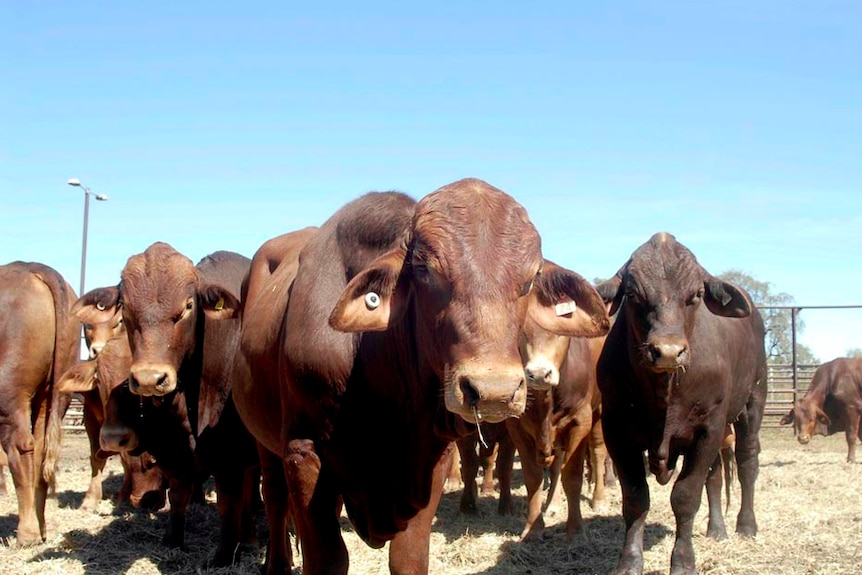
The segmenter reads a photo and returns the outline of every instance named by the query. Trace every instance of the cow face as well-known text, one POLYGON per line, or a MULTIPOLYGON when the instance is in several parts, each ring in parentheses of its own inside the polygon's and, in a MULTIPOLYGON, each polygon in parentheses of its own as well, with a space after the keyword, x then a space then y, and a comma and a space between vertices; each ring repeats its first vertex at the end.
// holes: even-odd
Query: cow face
POLYGON ((700 266, 694 255, 670 234, 658 233, 635 251, 630 260, 617 273, 615 277, 599 286, 599 292, 607 303, 612 314, 622 307, 626 317, 631 339, 635 344, 636 361, 650 370, 659 373, 672 373, 686 368, 691 360, 689 341, 699 308, 703 303, 712 314, 728 317, 747 317, 751 312, 751 305, 746 295, 737 287, 713 277, 700 266))
POLYGON ((518 347, 521 330, 528 315, 542 327, 563 335, 602 335, 608 330, 608 318, 597 292, 581 277, 542 259, 539 236, 523 208, 509 196, 479 180, 463 180, 432 193, 416 205, 409 243, 382 255, 349 282, 330 318, 330 325, 341 331, 385 330, 408 311, 415 332, 416 348, 442 382, 446 409, 471 422, 496 422, 523 413, 526 400, 526 381, 518 347))
POLYGON ((812 436, 817 435, 827 435, 828 427, 830 424, 830 419, 815 403, 799 399, 787 414, 778 422, 783 425, 793 424, 796 437, 800 444, 808 444, 812 436))
POLYGON ((520 350, 529 389, 548 390, 558 385, 560 380, 560 367, 565 360, 569 346, 569 337, 555 334, 541 328, 533 319, 528 316, 525 322, 521 337, 520 350))
POLYGON ((172 392, 177 388, 179 368, 185 358, 194 353, 199 310, 215 318, 232 318, 239 305, 236 298, 228 292, 216 286, 202 285, 196 269, 190 260, 165 243, 155 243, 143 253, 131 257, 122 272, 120 285, 113 288, 102 288, 84 295, 73 309, 79 314, 85 314, 93 324, 107 322, 119 312, 127 332, 133 360, 130 370, 129 388, 134 393, 146 396, 161 396, 172 392))

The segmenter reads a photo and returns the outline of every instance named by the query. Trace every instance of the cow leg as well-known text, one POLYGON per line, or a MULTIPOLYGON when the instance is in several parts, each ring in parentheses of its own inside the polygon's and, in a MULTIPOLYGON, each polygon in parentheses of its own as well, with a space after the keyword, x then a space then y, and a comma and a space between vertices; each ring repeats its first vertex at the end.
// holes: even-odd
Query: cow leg
MULTIPOLYGON (((761 449, 759 437, 759 432, 765 400, 765 388, 762 393, 752 397, 744 415, 735 422, 736 438, 736 451, 737 473, 741 487, 740 504, 740 510, 737 517, 737 533, 747 536, 754 537, 757 533, 758 528, 754 508, 754 490, 755 482, 759 472, 759 454, 761 449)), ((765 382, 758 385, 765 386, 765 382)))
POLYGON ((288 529, 290 514, 288 503, 287 488, 282 459, 269 451, 258 442, 258 450, 260 458, 262 479, 263 497, 269 531, 269 543, 266 554, 265 571, 266 575, 279 575, 291 572, 292 568, 292 554, 288 529))
POLYGON ((512 515, 514 511, 513 503, 511 493, 511 487, 513 467, 514 461, 515 447, 508 433, 506 433, 501 439, 498 446, 496 466, 500 491, 498 506, 498 514, 503 515, 512 515))
POLYGON ((460 485, 462 480, 460 466, 461 465, 459 452, 456 448, 452 456, 449 469, 447 474, 446 483, 450 488, 460 485))
POLYGON ((236 469, 232 470, 219 470, 214 475, 217 493, 217 500, 220 517, 220 533, 219 542, 214 556, 207 564, 211 567, 222 567, 231 565, 238 560, 241 554, 240 541, 245 510, 250 507, 249 493, 245 488, 245 476, 250 469, 236 469))
POLYGON ((673 487, 670 500, 676 521, 676 537, 671 557, 671 575, 695 575, 695 558, 692 539, 694 518, 699 508, 704 487, 711 468, 715 466, 723 435, 724 427, 722 423, 721 429, 710 429, 692 445, 685 454, 683 468, 673 487))
MULTIPOLYGON (((103 495, 102 487, 103 475, 106 460, 96 456, 100 449, 99 440, 99 435, 101 427, 101 423, 85 400, 84 418, 84 424, 90 446, 90 456, 91 478, 90 484, 81 505, 81 509, 91 511, 97 511, 103 495)), ((124 472, 124 487, 127 479, 124 472)), ((101 408, 101 404, 97 407, 101 408)))
POLYGON ((852 410, 848 410, 848 421, 845 433, 848 448, 847 463, 855 463, 855 454, 857 438, 859 434, 860 422, 860 415, 858 411, 852 410))
POLYGON ((14 415, 12 424, 0 427, 0 441, 6 453, 10 472, 16 492, 18 504, 18 516, 17 541, 20 546, 38 545, 41 541, 34 505, 35 495, 34 440, 29 428, 29 407, 22 407, 18 406, 11 410, 14 415))
POLYGON ((524 434, 520 430, 513 435, 513 440, 519 451, 528 501, 526 523, 520 537, 521 541, 541 539, 544 532, 544 519, 542 513, 542 490, 544 478, 544 467, 537 461, 535 444, 524 434))
POLYGON ((446 474, 452 454, 456 449, 450 444, 439 459, 433 471, 431 495, 428 505, 409 520, 406 529, 396 534, 389 544, 389 567, 391 575, 427 575, 429 566, 429 555, 431 526, 441 498, 446 474))
POLYGON ((493 448, 487 449, 480 445, 479 448, 479 456, 480 464, 483 470, 483 477, 479 493, 486 494, 494 492, 494 473, 498 444, 494 444, 493 448))
MULTIPOLYGON (((609 410, 605 410, 602 422, 605 440, 610 456, 615 462, 622 493, 622 513, 625 525, 625 538, 618 562, 610 575, 641 575, 643 571, 643 539, 645 524, 650 505, 650 495, 646 477, 643 450, 630 440, 625 421, 615 421, 607 416, 609 410)), ((628 410, 623 410, 624 417, 628 410)))
POLYGON ((284 455, 285 469, 291 508, 301 544, 303 559, 303 575, 346 575, 349 566, 347 550, 341 535, 338 518, 340 506, 340 499, 333 484, 315 451, 313 440, 301 439, 288 441, 284 455))
POLYGON ((479 467, 479 457, 476 451, 477 437, 476 433, 472 433, 456 440, 458 450, 461 462, 461 479, 464 485, 460 502, 459 509, 461 513, 473 515, 477 514, 477 507, 478 491, 476 479, 479 467))
POLYGON ((589 446, 589 457, 592 465, 593 479, 593 493, 591 501, 591 508, 597 512, 603 512, 607 510, 607 503, 605 489, 605 475, 607 458, 607 453, 600 421, 595 421, 590 431, 589 446))
POLYGON ((544 508, 545 511, 555 515, 557 509, 560 507, 562 497, 560 491, 560 485, 561 469, 565 455, 561 448, 556 448, 550 468, 550 478, 549 487, 544 508))
POLYGON ((6 483, 5 472, 4 468, 8 466, 8 459, 5 453, 5 449, 0 449, 0 495, 7 495, 7 488, 6 483))
POLYGON ((186 511, 192 497, 192 493, 195 480, 193 476, 174 476, 169 479, 169 489, 168 496, 170 504, 169 520, 163 540, 164 545, 173 548, 185 549, 184 539, 186 511))
POLYGON ((55 489, 55 485, 49 485, 45 478, 43 469, 46 445, 46 431, 48 400, 45 396, 40 394, 37 398, 38 406, 37 416, 33 423, 33 432, 34 448, 32 453, 33 457, 33 471, 35 475, 34 488, 34 507, 41 541, 45 541, 47 534, 45 515, 46 504, 49 488, 55 489))
POLYGON ((580 496, 583 486, 585 456, 588 448, 588 441, 582 440, 572 456, 562 469, 562 483, 567 497, 568 511, 566 527, 567 542, 571 543, 575 535, 583 531, 583 521, 580 508, 580 496))
POLYGON ((721 506, 722 476, 723 467, 721 454, 719 454, 710 468, 706 482, 706 486, 709 514, 707 533, 707 537, 719 540, 727 539, 727 534, 721 506))

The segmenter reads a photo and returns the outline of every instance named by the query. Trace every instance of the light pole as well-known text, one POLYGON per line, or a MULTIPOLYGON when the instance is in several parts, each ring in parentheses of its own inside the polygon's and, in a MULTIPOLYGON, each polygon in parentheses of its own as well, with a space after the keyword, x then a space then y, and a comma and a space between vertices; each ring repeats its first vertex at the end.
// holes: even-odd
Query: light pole
MULTIPOLYGON (((89 199, 91 193, 90 189, 82 185, 77 178, 70 178, 67 183, 72 186, 78 187, 84 190, 84 209, 83 230, 82 253, 81 262, 80 285, 79 297, 84 294, 85 286, 86 257, 87 247, 89 199)), ((96 200, 101 201, 107 201, 109 196, 101 194, 93 194, 96 200)))

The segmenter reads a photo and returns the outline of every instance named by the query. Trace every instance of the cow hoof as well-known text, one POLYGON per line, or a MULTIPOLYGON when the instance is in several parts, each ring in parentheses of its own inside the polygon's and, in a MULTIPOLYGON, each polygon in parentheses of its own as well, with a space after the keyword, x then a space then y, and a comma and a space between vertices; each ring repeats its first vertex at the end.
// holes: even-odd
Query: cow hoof
POLYGON ((242 545, 237 545, 234 551, 228 550, 218 549, 213 557, 207 560, 202 566, 203 570, 229 567, 238 562, 242 555, 242 545))
POLYGON ((476 503, 466 503, 462 502, 459 507, 460 513, 468 515, 477 515, 478 511, 476 503))
POLYGON ((91 512, 98 512, 99 508, 99 502, 93 499, 85 498, 80 507, 81 510, 91 512))
POLYGON ((501 516, 510 516, 514 514, 513 507, 511 503, 507 505, 501 503, 498 507, 498 514, 501 516))
POLYGON ((38 545, 44 542, 44 539, 40 536, 38 532, 34 533, 18 533, 17 540, 17 545, 20 547, 30 547, 38 545))
POLYGON ((602 501, 591 502, 591 507, 594 512, 599 514, 603 514, 607 513, 609 509, 609 505, 606 501, 602 500, 602 501))
POLYGON ((708 538, 715 540, 726 540, 728 537, 726 529, 722 529, 708 528, 707 532, 706 534, 708 538))

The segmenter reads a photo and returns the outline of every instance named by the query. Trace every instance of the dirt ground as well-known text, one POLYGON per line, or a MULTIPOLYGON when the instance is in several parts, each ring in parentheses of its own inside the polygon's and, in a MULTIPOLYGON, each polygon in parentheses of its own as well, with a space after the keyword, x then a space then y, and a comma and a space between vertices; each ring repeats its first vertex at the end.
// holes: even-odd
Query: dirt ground
MULTIPOLYGON (((809 446, 798 446, 789 429, 766 429, 762 435, 761 473, 757 484, 756 509, 760 532, 754 540, 731 535, 727 541, 706 540, 706 505, 704 500, 696 522, 695 549, 699 573, 714 575, 862 574, 862 464, 845 464, 846 446, 843 435, 814 439, 809 446)), ((122 573, 138 575, 212 573, 259 574, 264 550, 251 548, 232 569, 208 570, 201 566, 214 549, 219 523, 214 503, 190 508, 186 539, 189 551, 169 550, 160 544, 167 515, 118 510, 110 500, 104 500, 97 514, 79 510, 89 479, 86 439, 82 433, 66 433, 58 479, 58 494, 47 506, 48 541, 26 550, 14 547, 18 509, 9 472, 5 471, 10 494, 0 497, 0 564, 8 574, 100 575, 122 573)), ((431 573, 445 575, 607 574, 616 562, 623 536, 618 487, 609 491, 610 507, 606 513, 597 514, 583 501, 586 532, 572 544, 566 544, 562 512, 546 517, 546 537, 541 541, 522 544, 517 541, 525 514, 525 489, 516 483, 516 517, 497 517, 495 496, 482 496, 477 518, 458 515, 459 488, 448 488, 438 513, 431 542, 431 573)), ((645 538, 645 574, 667 574, 675 524, 669 505, 670 485, 662 487, 651 481, 652 506, 645 538)), ((342 522, 351 558, 351 574, 388 574, 386 550, 371 550, 353 534, 346 519, 342 522)), ((121 482, 119 461, 110 460, 107 468, 110 474, 105 483, 106 498, 115 495, 121 482)), ((733 494, 728 530, 733 532, 739 497, 738 484, 733 494)), ((265 519, 258 519, 265 540, 265 519)))

